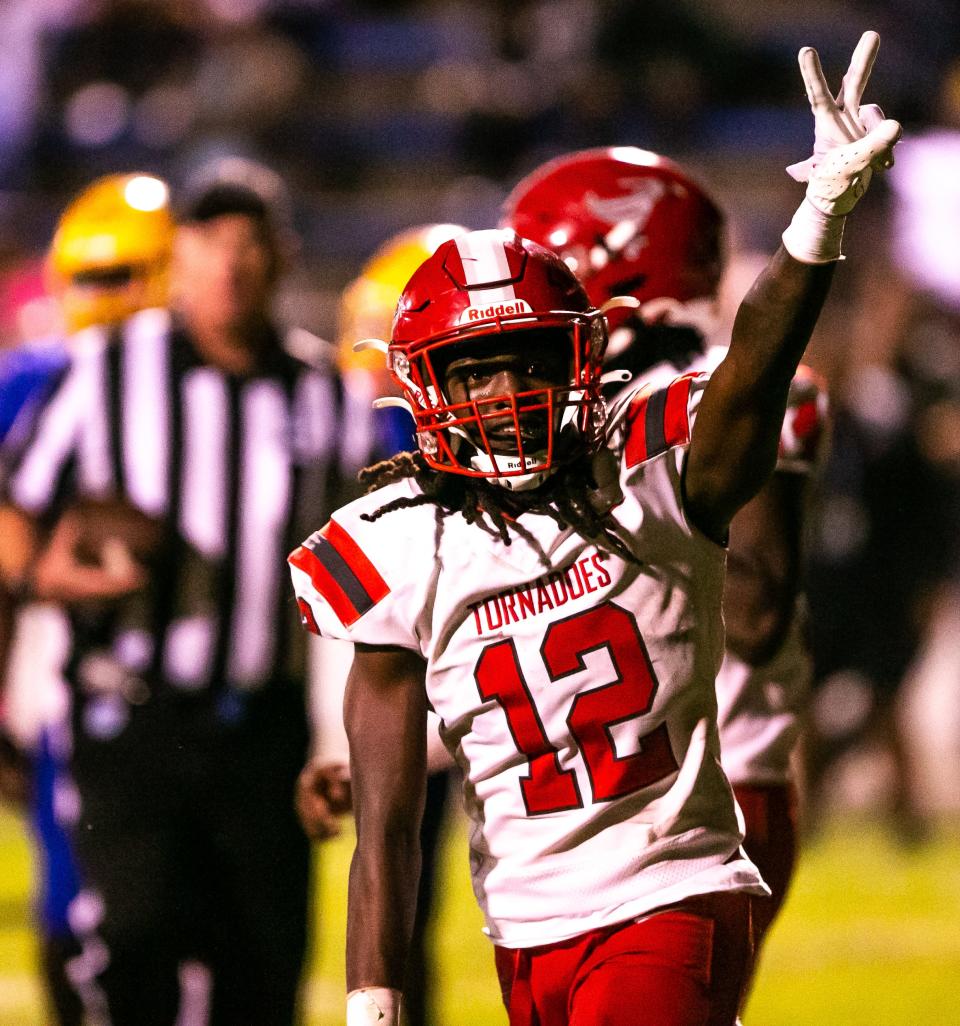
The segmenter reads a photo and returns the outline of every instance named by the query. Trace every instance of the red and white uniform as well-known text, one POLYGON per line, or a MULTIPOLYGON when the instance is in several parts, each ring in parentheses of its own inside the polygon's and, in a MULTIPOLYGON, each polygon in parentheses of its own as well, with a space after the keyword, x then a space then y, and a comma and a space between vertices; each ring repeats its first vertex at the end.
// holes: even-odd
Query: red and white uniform
MULTIPOLYGON (((761 786, 786 785, 790 778, 790 757, 800 732, 800 716, 807 699, 811 676, 810 656, 804 640, 802 619, 799 612, 782 646, 768 662, 754 667, 727 650, 716 680, 723 769, 732 784, 761 786)), ((780 439, 777 471, 808 474, 815 472, 822 452, 828 400, 814 373, 801 365, 792 383, 780 439)), ((687 372, 712 372, 727 354, 724 346, 713 346, 691 364, 687 372)), ((658 389, 677 376, 674 366, 667 364, 656 366, 644 374, 645 388, 658 389)))
MULTIPOLYGON (((361 519, 395 498, 418 494, 414 481, 397 482, 349 504, 289 558, 304 624, 327 637, 412 649, 427 661, 426 695, 440 718, 443 740, 464 771, 465 804, 470 817, 472 882, 491 937, 499 946, 520 948, 553 942, 626 921, 690 896, 723 891, 766 892, 758 871, 744 855, 731 789, 720 768, 714 681, 724 651, 720 605, 725 551, 688 525, 680 501, 681 468, 704 378, 685 376, 658 393, 640 395, 621 409, 616 430, 621 499, 611 516, 638 562, 630 562, 543 515, 522 514, 506 546, 496 534, 453 515, 441 519, 433 504, 395 510, 373 523, 361 519)), ((607 449, 597 458, 609 460, 616 479, 616 457, 607 449)))

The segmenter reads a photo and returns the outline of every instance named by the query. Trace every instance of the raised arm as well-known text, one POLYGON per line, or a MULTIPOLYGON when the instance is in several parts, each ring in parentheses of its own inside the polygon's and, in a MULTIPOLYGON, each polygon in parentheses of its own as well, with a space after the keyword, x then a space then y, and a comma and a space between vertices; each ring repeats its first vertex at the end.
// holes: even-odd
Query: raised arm
POLYGON ((350 761, 357 841, 350 872, 347 931, 347 1026, 397 1026, 406 955, 413 928, 421 857, 419 835, 425 797, 426 769, 426 725, 425 662, 416 654, 401 648, 358 645, 346 688, 344 718, 350 746, 350 761))
POLYGON ((880 41, 876 33, 868 32, 861 37, 837 98, 828 90, 816 52, 808 47, 800 51, 799 62, 815 121, 814 153, 810 159, 787 169, 796 179, 807 182, 806 196, 783 237, 783 243, 741 304, 735 323, 729 352, 705 390, 694 428, 685 473, 685 500, 689 518, 709 536, 722 541, 735 512, 755 494, 772 471, 790 383, 817 320, 838 259, 845 217, 867 189, 872 173, 892 164, 892 148, 901 134, 899 123, 884 119, 879 107, 859 105, 880 41))

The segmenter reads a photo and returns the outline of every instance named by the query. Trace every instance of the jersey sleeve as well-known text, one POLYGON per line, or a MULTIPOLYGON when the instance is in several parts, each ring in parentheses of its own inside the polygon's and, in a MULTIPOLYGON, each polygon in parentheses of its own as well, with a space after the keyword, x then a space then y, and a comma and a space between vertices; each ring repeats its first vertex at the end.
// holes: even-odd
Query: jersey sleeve
POLYGON ((701 373, 683 374, 662 388, 643 388, 626 398, 617 418, 615 438, 622 448, 624 465, 628 471, 676 448, 683 449, 689 444, 696 413, 708 376, 701 373))
POLYGON ((809 368, 801 364, 790 386, 787 408, 780 436, 776 469, 780 471, 808 474, 815 472, 822 460, 825 450, 829 410, 826 390, 823 381, 809 368))
POLYGON ((423 576, 411 572, 409 560, 411 548, 391 531, 389 521, 365 522, 357 510, 364 505, 362 500, 338 511, 326 525, 307 538, 288 558, 294 589, 302 625, 319 636, 367 644, 394 645, 420 651, 417 624, 423 601, 418 592, 418 582, 423 576))
POLYGON ((610 445, 620 458, 620 485, 623 492, 632 494, 643 511, 642 519, 645 526, 637 525, 649 541, 653 536, 676 539, 678 534, 715 547, 716 543, 706 538, 688 519, 684 504, 682 482, 685 462, 700 401, 709 378, 708 374, 696 372, 684 374, 661 386, 647 385, 627 395, 612 415, 614 430, 610 437, 610 445))

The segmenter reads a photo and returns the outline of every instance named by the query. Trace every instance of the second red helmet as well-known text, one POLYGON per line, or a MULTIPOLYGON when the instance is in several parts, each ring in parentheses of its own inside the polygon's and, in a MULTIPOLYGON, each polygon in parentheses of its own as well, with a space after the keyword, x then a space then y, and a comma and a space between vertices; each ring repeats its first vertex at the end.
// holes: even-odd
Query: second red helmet
POLYGON ((702 188, 669 159, 636 147, 612 147, 577 152, 549 161, 522 180, 505 200, 502 224, 558 253, 582 281, 593 303, 599 307, 616 295, 630 295, 645 303, 662 297, 682 302, 715 295, 721 274, 723 214, 702 188))

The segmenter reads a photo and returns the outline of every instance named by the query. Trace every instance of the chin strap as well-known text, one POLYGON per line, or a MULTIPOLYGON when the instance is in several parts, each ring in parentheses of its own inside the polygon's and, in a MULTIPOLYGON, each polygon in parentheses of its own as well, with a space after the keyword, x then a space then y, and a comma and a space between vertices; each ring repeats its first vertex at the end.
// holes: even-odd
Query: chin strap
MULTIPOLYGON (((483 474, 487 481, 491 484, 509 491, 521 492, 536 488, 553 473, 556 467, 513 476, 500 476, 495 473, 493 460, 485 453, 476 450, 470 460, 470 465, 476 470, 483 474)), ((509 471, 520 467, 520 458, 500 454, 495 460, 500 469, 509 471)))
MULTIPOLYGON (((352 350, 356 353, 367 351, 376 351, 386 355, 388 351, 388 344, 385 340, 373 337, 368 337, 353 343, 352 350)), ((397 408, 405 410, 413 417, 413 409, 407 400, 396 396, 387 396, 375 399, 372 403, 372 407, 377 410, 389 408, 397 408)))

